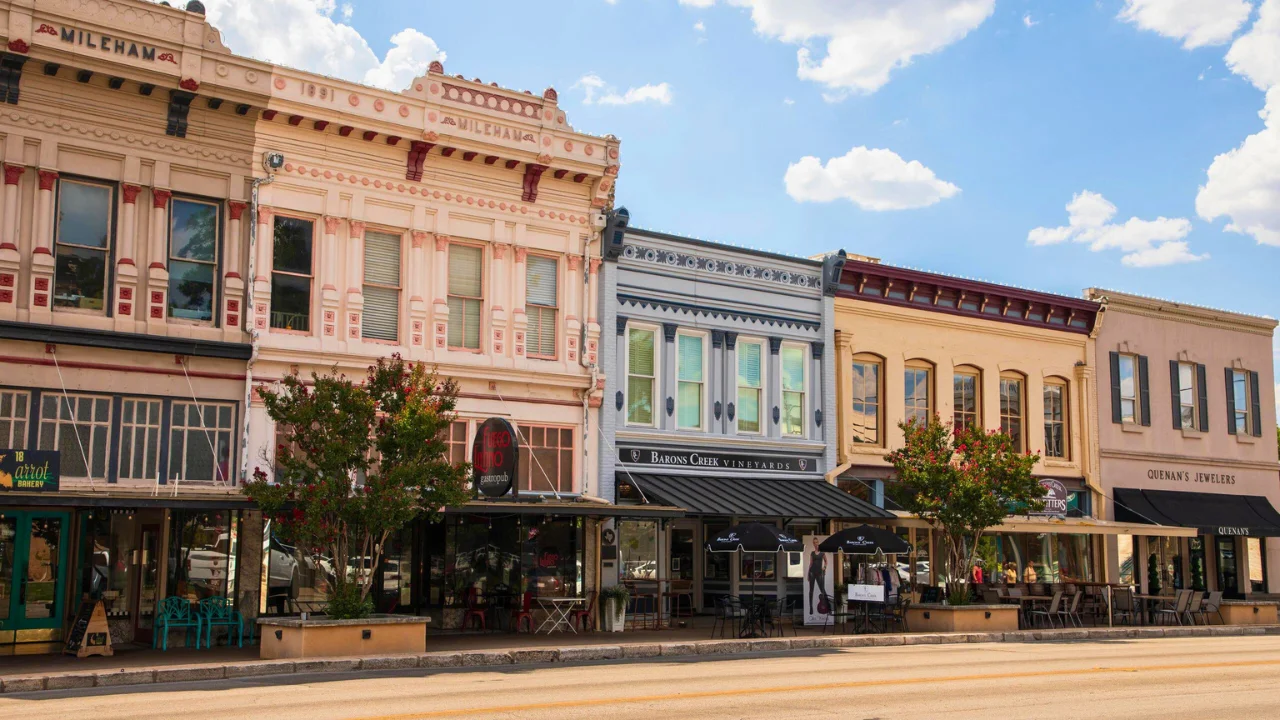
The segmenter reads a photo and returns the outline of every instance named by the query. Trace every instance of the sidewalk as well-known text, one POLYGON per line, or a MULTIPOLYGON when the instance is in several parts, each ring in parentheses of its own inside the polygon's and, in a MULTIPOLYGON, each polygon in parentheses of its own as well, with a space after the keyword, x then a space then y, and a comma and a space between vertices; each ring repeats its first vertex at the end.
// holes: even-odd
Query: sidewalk
POLYGON ((1260 626, 1137 627, 1034 630, 1000 633, 915 633, 859 635, 822 635, 814 633, 782 638, 707 640, 700 630, 696 639, 690 630, 644 631, 621 634, 595 633, 572 638, 564 635, 520 637, 521 646, 511 648, 512 635, 475 635, 433 636, 428 640, 428 653, 365 657, 347 657, 304 660, 256 660, 257 648, 220 648, 212 650, 172 650, 167 653, 121 652, 111 658, 76 659, 64 656, 5 657, 0 665, 0 692, 7 694, 58 690, 323 673, 472 667, 476 668, 667 657, 746 655, 765 652, 935 644, 1147 639, 1151 638, 1268 635, 1280 635, 1280 625, 1260 626))

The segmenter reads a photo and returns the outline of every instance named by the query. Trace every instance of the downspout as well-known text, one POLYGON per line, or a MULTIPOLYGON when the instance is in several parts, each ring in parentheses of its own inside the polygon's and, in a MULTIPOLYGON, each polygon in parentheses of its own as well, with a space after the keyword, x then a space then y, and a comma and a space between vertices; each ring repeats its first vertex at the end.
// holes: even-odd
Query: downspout
POLYGON ((599 371, 597 362, 588 364, 586 350, 590 296, 590 247, 595 233, 584 237, 581 266, 582 270, 582 296, 580 311, 579 364, 589 370, 589 384, 582 394, 583 417, 582 418, 581 465, 584 475, 582 494, 586 496, 588 489, 585 482, 589 459, 588 441, 590 437, 589 414, 589 401, 598 381, 599 371))
POLYGON ((242 424, 241 479, 242 483, 249 475, 249 441, 253 368, 259 352, 260 335, 252 318, 256 316, 254 301, 254 293, 256 286, 256 249, 258 222, 259 190, 261 186, 273 182, 275 176, 273 170, 264 164, 267 174, 264 178, 253 178, 251 186, 249 252, 247 276, 247 309, 242 315, 251 339, 251 355, 246 365, 243 420, 242 424))

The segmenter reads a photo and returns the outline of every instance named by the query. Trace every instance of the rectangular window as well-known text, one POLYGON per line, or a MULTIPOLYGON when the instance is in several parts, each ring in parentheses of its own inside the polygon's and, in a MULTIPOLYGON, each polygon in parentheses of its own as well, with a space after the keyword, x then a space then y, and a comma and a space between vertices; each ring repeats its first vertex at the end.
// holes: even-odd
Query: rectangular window
POLYGON ((29 411, 30 396, 27 392, 10 390, 0 390, 0 448, 7 449, 25 449, 28 435, 29 411))
POLYGON ((735 411, 738 433, 761 433, 761 411, 764 374, 763 361, 765 356, 763 342, 739 340, 736 346, 737 370, 737 397, 735 411))
POLYGON ((1119 357, 1119 364, 1121 415, 1121 421, 1125 423, 1138 423, 1138 388, 1136 366, 1136 356, 1122 353, 1119 357))
POLYGON ((61 474, 64 479, 105 479, 106 475, 111 416, 110 398, 75 395, 64 395, 50 392, 41 397, 39 449, 61 451, 61 474))
POLYGON ((1232 394, 1233 425, 1236 434, 1247 435, 1251 433, 1250 424, 1250 400, 1249 375, 1247 371, 1241 370, 1231 370, 1232 394))
POLYGON ((469 462, 470 456, 468 441, 468 420, 457 420, 449 424, 447 445, 448 443, 447 458, 450 463, 457 464, 469 462))
POLYGON ((1265 544, 1261 538, 1251 537, 1246 539, 1249 564, 1250 593, 1267 593, 1266 553, 1265 544))
POLYGON ((628 328, 627 369, 627 424, 634 425, 652 426, 654 422, 653 402, 655 393, 656 371, 655 342, 656 334, 654 330, 642 328, 628 328))
POLYGON ((1045 456, 1064 459, 1068 457, 1067 448, 1065 415, 1066 409, 1066 385, 1059 383, 1046 383, 1044 387, 1044 406, 1045 456))
POLYGON ((806 401, 806 352, 803 347, 783 345, 780 352, 782 391, 782 435, 803 437, 805 433, 806 401))
POLYGON ((481 321, 483 253, 480 247, 453 244, 449 246, 448 271, 448 297, 449 319, 447 335, 449 348, 479 350, 481 321))
POLYGON ((364 240, 364 259, 362 337, 393 342, 398 341, 401 283, 401 258, 402 236, 397 234, 367 231, 364 240))
POLYGON ((1000 378, 1000 397, 1001 431, 1012 439, 1014 448, 1020 451, 1024 449, 1022 380, 1017 378, 1000 378))
POLYGON ((1134 551, 1134 535, 1117 535, 1119 570, 1119 580, 1121 585, 1136 585, 1134 551))
POLYGON ((905 370, 904 382, 905 419, 908 421, 915 420, 918 425, 926 425, 930 420, 932 413, 930 392, 931 384, 931 372, 928 368, 908 367, 905 370))
POLYGON ((234 407, 227 404, 174 402, 172 406, 168 481, 231 483, 234 472, 231 464, 232 434, 234 407))
POLYGON ((879 362, 867 361, 854 361, 852 368, 852 414, 853 434, 852 441, 856 444, 879 444, 880 376, 881 366, 879 362))
POLYGON ((312 254, 314 222, 304 219, 277 216, 274 222, 272 283, 270 328, 310 332, 311 297, 313 273, 312 254))
POLYGON ((118 475, 120 479, 156 481, 157 476, 161 426, 161 400, 125 398, 122 403, 121 436, 118 475))
POLYGON ((1196 384, 1197 368, 1195 363, 1179 362, 1177 366, 1178 400, 1179 423, 1181 428, 1193 430, 1198 429, 1198 405, 1197 401, 1198 397, 1196 384))
POLYGON ((168 314, 172 318, 209 323, 215 320, 217 263, 219 256, 220 205, 213 203, 174 197, 171 202, 169 246, 169 277, 168 314))
POLYGON ((553 258, 529 255, 526 264, 526 313, 528 321, 526 347, 528 356, 545 359, 555 359, 557 355, 557 284, 558 261, 553 258))
POLYGON ((958 429, 980 427, 980 387, 979 376, 975 373, 959 372, 954 375, 953 382, 953 397, 954 407, 953 426, 958 429))
POLYGON ((54 307, 87 310, 99 312, 104 311, 109 261, 110 241, 113 222, 113 187, 110 185, 63 179, 58 180, 58 207, 55 230, 55 267, 54 307))
POLYGON ((700 335, 686 334, 678 334, 677 339, 677 428, 699 430, 703 429, 704 371, 704 337, 700 335))
POLYGON ((573 493, 574 430, 566 428, 520 425, 518 430, 522 446, 522 456, 519 469, 520 490, 531 492, 550 492, 573 493))
POLYGON ((234 511, 222 510, 199 512, 175 510, 170 521, 169 531, 166 594, 196 601, 215 596, 235 597, 235 592, 238 528, 234 511))

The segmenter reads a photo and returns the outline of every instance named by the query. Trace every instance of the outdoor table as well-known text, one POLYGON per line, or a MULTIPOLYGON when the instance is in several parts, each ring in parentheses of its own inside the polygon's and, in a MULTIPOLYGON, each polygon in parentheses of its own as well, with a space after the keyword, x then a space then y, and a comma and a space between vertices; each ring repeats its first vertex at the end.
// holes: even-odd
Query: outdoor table
POLYGON ((482 594, 483 604, 484 609, 489 618, 489 627, 496 631, 506 631, 510 630, 511 608, 511 603, 518 597, 515 593, 507 592, 492 591, 482 594))
POLYGON ((1020 622, 1025 621, 1029 626, 1029 617, 1028 612, 1030 608, 1028 607, 1038 603, 1045 603, 1053 601, 1053 596, 1037 595, 1024 595, 1022 596, 1008 598, 1011 600, 1016 600, 1020 606, 1020 622))
POLYGON ((563 627, 577 633, 570 615, 576 605, 584 602, 585 598, 575 597, 537 597, 536 601, 541 609, 547 613, 547 617, 535 632, 543 632, 544 627, 549 634, 563 627))
POLYGON ((752 595, 740 598, 745 611, 745 613, 739 634, 739 638, 751 638, 764 637, 766 633, 766 621, 768 613, 767 597, 752 595))
POLYGON ((1154 613, 1158 604, 1176 602, 1177 595, 1164 595, 1134 594, 1134 599, 1142 602, 1143 606, 1142 615, 1144 619, 1144 624, 1152 624, 1154 621, 1154 613))

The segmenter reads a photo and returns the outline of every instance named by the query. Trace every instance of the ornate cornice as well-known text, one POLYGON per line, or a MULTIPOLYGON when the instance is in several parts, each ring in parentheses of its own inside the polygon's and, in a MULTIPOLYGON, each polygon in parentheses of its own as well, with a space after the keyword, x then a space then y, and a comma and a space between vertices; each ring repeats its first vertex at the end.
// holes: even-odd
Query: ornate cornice
MULTIPOLYGON (((643 261, 663 266, 718 275, 779 284, 804 289, 821 290, 821 280, 820 275, 789 270, 756 263, 727 261, 664 249, 659 249, 629 242, 622 251, 622 257, 631 260, 643 261)), ((726 250, 733 250, 732 246, 726 246, 726 250)))
POLYGON ((163 153, 183 153, 191 156, 217 160, 247 167, 252 165, 249 156, 208 147, 205 145, 179 142, 166 137, 159 136, 75 123, 60 117, 54 118, 39 117, 13 110, 0 111, 0 119, 5 119, 35 127, 43 127, 54 131, 74 132, 84 136, 125 143, 148 148, 163 153))
POLYGON ((618 299, 620 307, 663 310, 677 315, 685 315, 693 317, 706 317, 712 319, 725 319, 748 323, 766 327, 774 327, 815 331, 820 330, 820 323, 803 321, 762 314, 739 312, 642 298, 619 294, 618 299))

